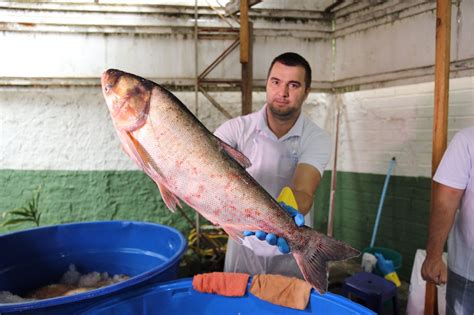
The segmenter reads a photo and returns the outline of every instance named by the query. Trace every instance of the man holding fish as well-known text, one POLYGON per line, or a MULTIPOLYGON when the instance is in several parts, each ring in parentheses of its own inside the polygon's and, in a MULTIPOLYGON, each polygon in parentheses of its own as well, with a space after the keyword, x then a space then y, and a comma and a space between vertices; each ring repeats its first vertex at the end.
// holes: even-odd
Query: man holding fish
MULTIPOLYGON (((315 192, 320 183, 322 175, 330 156, 331 147, 329 134, 302 115, 302 105, 310 92, 311 78, 311 69, 309 63, 301 56, 295 53, 285 53, 276 57, 272 62, 268 73, 266 85, 266 104, 261 110, 246 116, 238 117, 226 122, 215 131, 215 135, 249 158, 251 166, 246 170, 276 199, 284 187, 291 187, 299 212, 288 205, 282 205, 294 218, 296 224, 300 226, 305 223, 302 214, 307 216, 307 224, 312 225, 311 211, 315 192)), ((279 238, 271 233, 245 231, 246 237, 242 245, 229 239, 224 270, 231 272, 243 272, 251 274, 273 273, 304 278, 293 256, 287 253, 291 250, 283 238, 279 238)))
MULTIPOLYGON (((266 115, 266 120, 260 120, 262 136, 251 138, 250 145, 264 148, 269 155, 258 155, 258 150, 242 153, 214 135, 199 121, 177 97, 160 85, 133 74, 114 69, 106 70, 102 76, 102 90, 115 128, 124 151, 157 185, 165 204, 173 212, 184 202, 197 211, 211 222, 223 228, 234 241, 245 244, 249 231, 264 231, 274 236, 279 247, 291 252, 305 280, 321 293, 327 291, 327 262, 331 260, 343 260, 359 255, 359 251, 345 243, 334 239, 307 227, 296 225, 299 215, 291 215, 274 198, 284 184, 293 187, 301 211, 306 214, 311 206, 314 194, 329 156, 329 141, 327 135, 319 128, 301 116, 301 105, 309 93, 310 76, 304 66, 278 61, 271 68, 268 83, 268 103, 261 115, 266 115), (264 172, 256 173, 249 158, 264 172), (268 188, 264 188, 257 181, 262 181, 268 188), (255 179, 248 172, 254 172, 255 179)), ((276 264, 288 271, 286 262, 276 264)), ((264 266, 266 272, 281 273, 264 266)))

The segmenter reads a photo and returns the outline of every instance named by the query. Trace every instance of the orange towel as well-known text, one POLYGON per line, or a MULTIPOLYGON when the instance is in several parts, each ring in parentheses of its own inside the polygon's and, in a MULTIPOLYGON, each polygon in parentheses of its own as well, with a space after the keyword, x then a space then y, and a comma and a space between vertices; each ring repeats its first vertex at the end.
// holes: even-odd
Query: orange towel
POLYGON ((243 296, 245 293, 248 284, 249 274, 239 273, 217 272, 213 272, 211 273, 199 274, 194 276, 192 282, 193 288, 197 291, 207 293, 213 293, 226 296, 243 296))
POLYGON ((303 310, 305 309, 308 303, 311 289, 311 285, 305 281, 297 278, 279 275, 265 274, 261 274, 253 277, 253 280, 250 289, 251 293, 261 299, 269 302, 275 304, 296 309, 303 310))

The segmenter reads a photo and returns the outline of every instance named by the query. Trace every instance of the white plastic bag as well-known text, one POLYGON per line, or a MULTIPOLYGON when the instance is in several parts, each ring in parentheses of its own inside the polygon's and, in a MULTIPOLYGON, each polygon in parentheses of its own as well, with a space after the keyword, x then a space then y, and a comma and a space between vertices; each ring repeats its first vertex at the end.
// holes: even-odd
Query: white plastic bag
POLYGON ((282 255, 277 246, 273 246, 268 244, 265 240, 260 240, 254 235, 243 238, 242 244, 253 251, 255 255, 260 256, 265 256, 263 257, 282 255))
MULTIPOLYGON (((421 276, 421 268, 426 256, 426 250, 418 249, 416 253, 413 267, 411 275, 407 308, 406 315, 424 315, 425 293, 426 281, 423 280, 421 276)), ((446 285, 439 285, 437 287, 438 313, 440 315, 445 315, 446 301, 446 285)), ((443 259, 446 264, 447 261, 447 253, 443 253, 443 259)))

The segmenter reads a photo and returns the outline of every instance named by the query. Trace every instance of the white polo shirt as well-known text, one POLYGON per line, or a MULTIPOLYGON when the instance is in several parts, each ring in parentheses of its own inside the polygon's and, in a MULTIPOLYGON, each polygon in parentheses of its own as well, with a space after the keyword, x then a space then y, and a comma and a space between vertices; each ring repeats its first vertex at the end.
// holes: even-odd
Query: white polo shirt
POLYGON ((272 196, 276 198, 284 186, 290 185, 297 163, 305 163, 314 166, 322 176, 331 154, 331 144, 329 134, 301 114, 294 125, 285 136, 278 139, 268 126, 266 116, 266 105, 259 111, 248 115, 235 118, 224 123, 215 131, 215 135, 245 155, 253 163, 247 170, 272 196))
POLYGON ((474 282, 474 127, 470 127, 459 131, 452 139, 433 178, 437 182, 450 187, 464 190, 459 209, 448 239, 448 265, 451 270, 457 274, 474 282))
MULTIPOLYGON (((279 139, 275 135, 267 126, 266 105, 259 111, 248 115, 235 118, 226 122, 215 131, 215 135, 247 156, 252 164, 247 170, 275 199, 283 187, 290 185, 297 163, 307 163, 318 169, 322 176, 331 154, 330 138, 326 132, 315 124, 301 115, 288 133, 279 139)), ((266 273, 283 275, 303 278, 294 258, 291 254, 282 255, 275 246, 270 246, 266 242, 257 240, 253 235, 244 239, 244 247, 229 239, 225 262, 224 271, 231 272, 244 272, 252 275, 266 273)), ((305 218, 306 225, 312 226, 312 210, 305 218)))

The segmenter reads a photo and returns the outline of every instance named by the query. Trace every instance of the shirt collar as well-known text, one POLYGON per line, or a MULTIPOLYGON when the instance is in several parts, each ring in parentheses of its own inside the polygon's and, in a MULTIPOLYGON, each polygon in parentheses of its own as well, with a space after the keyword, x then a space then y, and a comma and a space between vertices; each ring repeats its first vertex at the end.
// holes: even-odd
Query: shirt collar
MULTIPOLYGON (((266 111, 267 105, 266 103, 259 112, 259 114, 257 126, 257 130, 266 134, 266 135, 276 139, 275 135, 269 128, 267 122, 267 115, 266 111)), ((293 127, 289 130, 287 134, 280 138, 279 141, 283 141, 291 137, 301 137, 303 132, 304 117, 301 112, 298 118, 293 127)))

